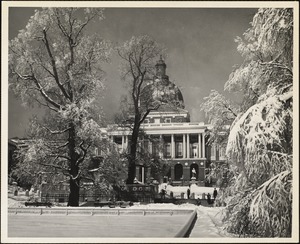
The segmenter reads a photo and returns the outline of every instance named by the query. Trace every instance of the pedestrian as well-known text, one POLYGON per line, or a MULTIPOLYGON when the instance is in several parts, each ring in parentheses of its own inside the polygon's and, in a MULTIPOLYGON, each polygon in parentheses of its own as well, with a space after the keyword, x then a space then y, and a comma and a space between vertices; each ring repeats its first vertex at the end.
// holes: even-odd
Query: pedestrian
POLYGON ((161 199, 165 199, 165 197, 166 191, 163 189, 162 188, 160 192, 161 198, 161 199))
POLYGON ((198 206, 201 205, 201 201, 199 197, 197 199, 197 204, 198 206))
POLYGON ((217 192, 216 188, 214 188, 213 195, 214 199, 216 199, 218 193, 217 192))
POLYGON ((190 188, 188 188, 187 191, 187 198, 190 199, 190 188))
POLYGON ((211 204, 211 196, 209 192, 207 195, 207 200, 208 204, 211 204))

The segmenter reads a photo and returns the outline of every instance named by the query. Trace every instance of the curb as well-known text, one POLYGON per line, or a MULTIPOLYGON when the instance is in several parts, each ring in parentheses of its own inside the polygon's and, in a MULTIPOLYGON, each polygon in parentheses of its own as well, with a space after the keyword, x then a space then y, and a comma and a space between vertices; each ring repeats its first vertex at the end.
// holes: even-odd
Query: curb
POLYGON ((193 212, 186 223, 185 224, 174 237, 188 237, 196 221, 197 217, 197 212, 195 209, 193 212))
POLYGON ((52 216, 59 215, 68 215, 66 216, 75 215, 89 216, 98 215, 112 215, 116 216, 121 215, 133 215, 137 216, 138 215, 142 216, 149 215, 162 215, 166 216, 179 215, 188 215, 193 214, 194 210, 190 209, 191 210, 183 209, 173 209, 169 210, 165 209, 116 209, 107 208, 109 209, 95 208, 42 208, 37 207, 33 208, 8 208, 8 215, 54 215, 52 216))

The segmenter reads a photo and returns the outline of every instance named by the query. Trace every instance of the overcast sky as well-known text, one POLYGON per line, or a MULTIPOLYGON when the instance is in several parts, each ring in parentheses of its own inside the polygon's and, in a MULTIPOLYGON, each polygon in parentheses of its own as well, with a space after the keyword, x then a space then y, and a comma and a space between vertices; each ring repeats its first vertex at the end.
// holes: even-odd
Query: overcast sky
MULTIPOLYGON (((102 37, 115 43, 121 43, 135 36, 146 34, 152 37, 167 48, 167 74, 174 83, 180 87, 185 101, 186 109, 190 111, 192 121, 205 121, 204 115, 200 110, 200 105, 212 89, 223 91, 224 84, 227 80, 234 64, 240 64, 243 59, 236 50, 236 45, 234 38, 242 35, 249 25, 257 9, 236 8, 232 9, 212 8, 174 9, 164 8, 106 8, 105 13, 105 19, 90 26, 89 31, 99 33, 102 37)), ((24 137, 29 118, 36 113, 41 115, 42 111, 36 108, 26 108, 21 105, 21 101, 11 93, 9 93, 8 137, 24 137)), ((125 89, 120 80, 117 65, 117 60, 113 59, 111 65, 106 65, 107 79, 105 96, 101 101, 105 113, 108 119, 112 118, 113 114, 118 111, 120 95, 124 93, 125 89)), ((9 39, 14 38, 26 25, 29 18, 34 12, 34 8, 9 8, 9 39)))

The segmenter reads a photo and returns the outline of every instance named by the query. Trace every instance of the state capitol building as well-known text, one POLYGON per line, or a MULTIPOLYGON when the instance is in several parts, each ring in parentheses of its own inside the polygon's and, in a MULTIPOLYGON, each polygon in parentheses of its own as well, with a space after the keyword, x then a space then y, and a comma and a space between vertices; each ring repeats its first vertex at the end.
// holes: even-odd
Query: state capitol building
MULTIPOLYGON (((148 84, 155 87, 153 94, 163 94, 167 93, 178 101, 176 106, 169 106, 165 104, 161 106, 156 110, 149 113, 140 129, 146 135, 139 143, 139 151, 147 151, 150 155, 168 163, 169 167, 164 178, 165 182, 166 179, 174 185, 188 184, 192 183, 192 180, 200 186, 205 186, 206 175, 209 171, 211 163, 219 163, 225 161, 225 155, 224 148, 220 148, 214 144, 211 146, 208 145, 207 131, 209 130, 209 125, 202 122, 197 122, 191 121, 189 111, 185 110, 184 100, 181 91, 175 84, 171 82, 166 74, 166 63, 160 58, 156 65, 156 74, 148 84)), ((110 141, 114 143, 120 153, 125 153, 129 151, 130 136, 132 132, 126 127, 122 127, 115 125, 109 125, 105 130, 110 141)), ((142 183, 148 182, 151 175, 149 168, 145 167, 145 163, 136 163, 136 180, 142 183)))

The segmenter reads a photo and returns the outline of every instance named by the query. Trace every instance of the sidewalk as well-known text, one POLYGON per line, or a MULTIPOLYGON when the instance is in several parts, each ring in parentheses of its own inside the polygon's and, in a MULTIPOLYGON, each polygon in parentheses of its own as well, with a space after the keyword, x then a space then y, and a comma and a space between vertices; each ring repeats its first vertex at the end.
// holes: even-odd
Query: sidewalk
POLYGON ((193 229, 192 230, 190 235, 189 238, 215 238, 232 237, 230 236, 225 234, 220 228, 216 226, 209 215, 202 210, 198 207, 197 210, 197 219, 193 229))

